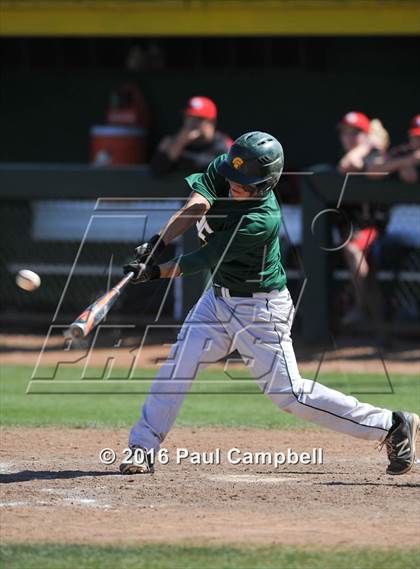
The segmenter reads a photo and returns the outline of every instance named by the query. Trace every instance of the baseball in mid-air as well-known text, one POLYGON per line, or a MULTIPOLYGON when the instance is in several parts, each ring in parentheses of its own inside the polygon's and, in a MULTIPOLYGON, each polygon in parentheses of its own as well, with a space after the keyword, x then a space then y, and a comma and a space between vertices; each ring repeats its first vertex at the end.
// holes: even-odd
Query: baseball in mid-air
POLYGON ((31 292, 37 289, 41 285, 41 280, 38 274, 30 270, 26 269, 21 269, 17 274, 16 279, 16 283, 18 287, 26 291, 31 292))

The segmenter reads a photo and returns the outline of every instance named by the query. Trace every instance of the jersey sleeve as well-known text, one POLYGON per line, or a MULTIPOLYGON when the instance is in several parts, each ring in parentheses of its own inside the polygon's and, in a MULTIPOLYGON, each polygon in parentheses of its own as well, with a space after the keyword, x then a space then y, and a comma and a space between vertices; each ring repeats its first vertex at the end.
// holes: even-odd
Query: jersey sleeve
POLYGON ((227 156, 224 154, 214 159, 209 165, 206 171, 202 173, 193 174, 185 178, 186 182, 191 189, 206 198, 211 206, 214 202, 220 194, 223 187, 225 187, 226 183, 225 179, 218 173, 216 168, 219 163, 227 156))
POLYGON ((179 265, 182 275, 187 275, 213 268, 220 262, 227 262, 240 257, 244 254, 255 248, 255 242, 256 238, 263 240, 267 239, 267 235, 263 224, 257 224, 252 220, 245 218, 240 226, 233 230, 216 232, 211 234, 206 245, 191 253, 181 256, 178 260, 179 265))

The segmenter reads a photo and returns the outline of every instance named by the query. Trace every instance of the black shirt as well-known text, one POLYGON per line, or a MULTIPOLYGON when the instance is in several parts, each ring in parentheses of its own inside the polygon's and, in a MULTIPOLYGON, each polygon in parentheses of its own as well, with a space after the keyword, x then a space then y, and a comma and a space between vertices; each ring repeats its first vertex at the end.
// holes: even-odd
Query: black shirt
POLYGON ((157 150, 151 162, 150 166, 152 171, 157 177, 168 173, 176 172, 184 175, 193 172, 204 172, 212 160, 218 156, 229 151, 231 140, 226 134, 216 131, 213 140, 210 142, 198 140, 188 145, 184 148, 177 161, 171 161, 166 153, 157 150))

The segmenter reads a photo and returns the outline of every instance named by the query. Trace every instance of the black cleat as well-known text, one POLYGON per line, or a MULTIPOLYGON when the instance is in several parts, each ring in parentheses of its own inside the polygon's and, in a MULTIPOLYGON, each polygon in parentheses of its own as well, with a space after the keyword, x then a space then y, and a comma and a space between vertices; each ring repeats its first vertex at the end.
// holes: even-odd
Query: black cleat
POLYGON ((389 462, 386 472, 387 474, 398 475, 406 473, 410 471, 415 461, 415 447, 420 421, 419 417, 416 414, 399 411, 393 413, 393 424, 386 438, 382 444, 386 446, 389 462))
POLYGON ((154 473, 154 466, 152 462, 151 457, 147 450, 140 446, 133 445, 129 447, 132 451, 132 455, 119 465, 119 469, 120 473, 125 475, 142 474, 150 474, 154 473))

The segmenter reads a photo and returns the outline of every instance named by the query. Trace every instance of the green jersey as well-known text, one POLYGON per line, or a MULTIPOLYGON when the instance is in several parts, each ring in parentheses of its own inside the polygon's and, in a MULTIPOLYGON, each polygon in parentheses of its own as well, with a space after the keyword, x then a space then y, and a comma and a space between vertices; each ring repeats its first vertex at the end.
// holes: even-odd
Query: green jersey
POLYGON ((286 283, 286 276, 281 260, 279 237, 281 218, 280 208, 273 192, 268 192, 263 198, 244 200, 235 200, 229 197, 229 183, 218 173, 215 166, 227 156, 221 155, 211 162, 206 172, 187 176, 186 181, 191 189, 205 197, 210 204, 210 208, 204 218, 198 223, 199 235, 204 243, 200 249, 180 257, 179 262, 181 273, 185 275, 208 269, 212 270, 214 283, 239 292, 252 293, 283 289, 286 283))

